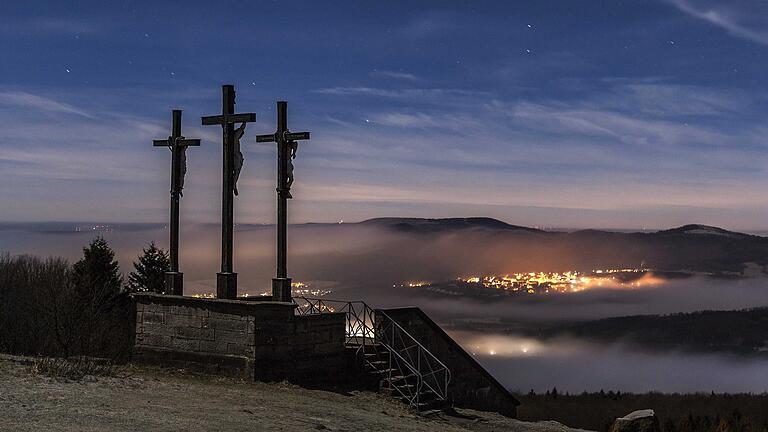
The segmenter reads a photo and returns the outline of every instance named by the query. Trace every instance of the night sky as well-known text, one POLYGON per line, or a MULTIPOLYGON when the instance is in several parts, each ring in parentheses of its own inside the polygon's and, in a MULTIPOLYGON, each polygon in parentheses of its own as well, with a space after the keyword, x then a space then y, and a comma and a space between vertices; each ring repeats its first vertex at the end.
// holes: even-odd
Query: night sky
POLYGON ((258 113, 258 123, 249 125, 243 143, 245 161, 235 205, 237 222, 274 223, 275 148, 255 142, 255 133, 271 133, 275 127, 274 101, 289 100, 289 127, 313 132, 311 141, 300 144, 291 209, 292 222, 354 221, 377 216, 490 216, 521 225, 611 228, 660 228, 697 222, 737 229, 768 229, 768 10, 766 1, 418 1, 111 2, 4 1, 0 29, 0 221, 164 222, 168 215, 169 151, 152 146, 151 140, 169 136, 171 108, 184 109, 184 136, 203 139, 202 147, 189 150, 189 169, 182 207, 183 222, 217 222, 220 210, 221 128, 200 126, 200 116, 220 113, 221 84, 234 84, 238 92, 237 111, 258 113))

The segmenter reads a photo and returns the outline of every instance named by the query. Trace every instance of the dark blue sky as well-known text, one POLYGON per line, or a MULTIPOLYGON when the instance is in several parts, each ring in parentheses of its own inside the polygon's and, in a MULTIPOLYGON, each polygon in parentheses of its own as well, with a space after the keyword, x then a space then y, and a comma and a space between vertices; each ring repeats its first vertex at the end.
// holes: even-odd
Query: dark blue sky
POLYGON ((288 99, 292 129, 311 129, 314 139, 300 147, 291 216, 294 222, 352 220, 391 215, 434 217, 488 215, 518 224, 569 227, 664 227, 693 221, 741 229, 768 229, 766 133, 768 48, 768 4, 764 1, 563 1, 522 2, 460 1, 218 2, 21 2, 5 3, 0 23, 0 182, 0 220, 164 221, 167 216, 168 151, 151 146, 151 139, 168 136, 171 108, 184 108, 184 135, 203 138, 203 147, 192 149, 182 217, 188 221, 217 221, 220 201, 220 128, 199 126, 199 117, 220 110, 220 84, 233 83, 238 89, 238 111, 256 111, 260 121, 248 127, 244 143, 245 159, 235 214, 239 222, 274 221, 274 149, 254 143, 253 135, 274 130, 274 100, 288 99))

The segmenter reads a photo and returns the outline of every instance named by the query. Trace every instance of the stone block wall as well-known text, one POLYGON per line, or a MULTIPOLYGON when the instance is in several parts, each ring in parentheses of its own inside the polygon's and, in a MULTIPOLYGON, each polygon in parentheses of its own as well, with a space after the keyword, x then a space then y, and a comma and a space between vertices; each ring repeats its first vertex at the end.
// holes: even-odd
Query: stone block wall
POLYGON ((295 305, 281 302, 208 299, 141 293, 133 295, 136 302, 136 336, 134 354, 135 360, 186 368, 199 371, 263 380, 287 380, 300 384, 319 384, 333 381, 345 375, 345 314, 326 314, 315 316, 294 316, 295 305))
MULTIPOLYGON (((448 393, 452 403, 456 406, 488 411, 494 411, 510 417, 516 417, 516 407, 521 403, 484 368, 420 309, 415 307, 386 309, 381 310, 402 327, 450 369, 452 377, 448 387, 448 393)), ((381 319, 377 316, 377 322, 381 319)))
POLYGON ((256 332, 256 379, 270 381, 286 379, 290 381, 311 385, 336 384, 344 383, 349 374, 347 372, 349 366, 345 352, 345 332, 346 318, 344 313, 329 313, 294 317, 293 324, 290 332, 279 332, 272 328, 262 327, 256 332))

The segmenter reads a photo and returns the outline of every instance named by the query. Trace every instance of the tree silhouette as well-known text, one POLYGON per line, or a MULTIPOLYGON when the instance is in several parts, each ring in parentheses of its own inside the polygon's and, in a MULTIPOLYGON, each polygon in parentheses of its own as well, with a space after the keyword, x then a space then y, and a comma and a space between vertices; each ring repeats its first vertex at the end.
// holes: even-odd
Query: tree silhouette
POLYGON ((97 237, 87 247, 83 248, 83 258, 73 265, 73 281, 82 300, 97 300, 119 294, 123 279, 119 269, 119 265, 114 256, 114 252, 103 237, 97 237))
POLYGON ((149 246, 143 249, 141 254, 133 265, 135 270, 129 274, 127 288, 133 292, 147 291, 162 294, 165 290, 165 274, 170 268, 170 261, 167 253, 162 249, 157 247, 153 241, 149 246))
POLYGON ((101 237, 97 237, 83 251, 84 257, 74 264, 72 278, 74 291, 82 312, 79 324, 79 333, 81 337, 81 344, 80 351, 86 355, 101 350, 105 340, 105 335, 110 329, 104 328, 104 323, 109 322, 108 317, 116 305, 121 292, 123 280, 118 263, 114 257, 114 252, 105 240, 101 237))

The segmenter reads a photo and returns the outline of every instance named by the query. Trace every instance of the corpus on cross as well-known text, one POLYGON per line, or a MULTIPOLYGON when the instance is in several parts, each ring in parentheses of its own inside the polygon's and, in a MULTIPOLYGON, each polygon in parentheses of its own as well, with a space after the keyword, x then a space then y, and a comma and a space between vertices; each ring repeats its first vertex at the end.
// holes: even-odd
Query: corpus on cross
POLYGON ((296 156, 296 152, 298 145, 298 140, 310 140, 310 132, 303 132, 293 133, 288 130, 287 123, 287 101, 277 101, 277 131, 273 134, 257 136, 257 142, 276 142, 278 150, 277 190, 277 273, 272 285, 274 301, 292 302, 291 279, 287 277, 287 199, 291 198, 290 189, 293 182, 293 160, 296 156))
POLYGON ((153 145, 157 147, 168 147, 171 152, 170 226, 170 271, 165 273, 166 293, 176 295, 183 295, 183 274, 179 270, 178 250, 179 246, 179 205, 182 194, 186 172, 186 151, 188 146, 200 146, 200 139, 186 139, 181 133, 181 124, 182 110, 172 110, 172 134, 166 140, 153 140, 153 145))
POLYGON ((202 125, 222 125, 223 135, 222 230, 221 265, 221 270, 217 275, 217 298, 232 299, 237 298, 237 275, 233 270, 233 198, 236 188, 236 182, 242 163, 242 155, 239 150, 239 142, 244 132, 245 123, 256 122, 256 115, 252 113, 234 114, 235 98, 234 85, 222 85, 222 115, 202 117, 202 125), (234 123, 240 123, 241 127, 235 132, 234 123))

